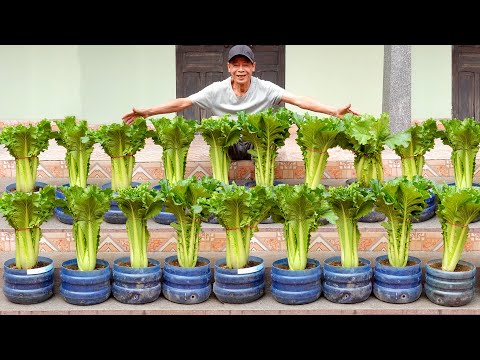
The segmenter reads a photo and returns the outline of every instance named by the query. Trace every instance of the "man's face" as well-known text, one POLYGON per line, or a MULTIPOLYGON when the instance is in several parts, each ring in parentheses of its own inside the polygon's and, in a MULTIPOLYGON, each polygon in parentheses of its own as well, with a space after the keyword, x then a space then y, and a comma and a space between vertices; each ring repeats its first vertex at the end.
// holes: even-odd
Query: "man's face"
POLYGON ((252 74, 255 69, 255 63, 251 63, 249 59, 243 56, 237 56, 232 58, 230 62, 227 64, 229 73, 230 73, 232 78, 236 83, 243 84, 249 82, 252 74))

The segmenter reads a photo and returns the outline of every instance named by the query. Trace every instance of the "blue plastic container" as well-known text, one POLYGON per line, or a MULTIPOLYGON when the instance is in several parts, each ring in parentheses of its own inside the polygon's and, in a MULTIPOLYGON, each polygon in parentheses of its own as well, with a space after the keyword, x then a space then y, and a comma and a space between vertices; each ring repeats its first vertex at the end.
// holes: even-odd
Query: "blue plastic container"
POLYGON ((385 302, 401 304, 414 302, 419 298, 422 292, 422 274, 421 261, 418 257, 409 256, 407 261, 413 261, 415 264, 403 267, 395 267, 382 264, 383 261, 388 260, 388 255, 382 255, 375 259, 373 291, 374 295, 380 300, 385 302))
POLYGON ((293 305, 310 303, 318 299, 322 292, 321 280, 322 274, 321 263, 317 260, 308 258, 306 263, 314 267, 302 270, 288 270, 288 258, 283 258, 273 262, 272 266, 271 275, 272 280, 271 291, 273 298, 278 302, 289 305, 293 305), (286 265, 287 269, 280 268, 279 266, 285 267, 286 265))
MULTIPOLYGON (((6 192, 11 192, 16 189, 16 183, 11 183, 6 186, 6 192)), ((48 184, 47 183, 41 182, 36 181, 35 184, 35 188, 39 189, 44 187, 48 184)))
POLYGON ((185 304, 196 304, 206 301, 209 297, 212 291, 210 262, 207 258, 198 256, 197 261, 198 266, 190 268, 186 268, 169 263, 178 259, 176 255, 165 258, 163 273, 162 293, 166 299, 176 303, 185 304))
POLYGON ((263 259, 255 256, 250 256, 248 260, 257 263, 257 265, 245 268, 237 269, 229 269, 224 267, 226 260, 225 258, 220 259, 215 262, 215 266, 213 291, 218 300, 224 303, 232 303, 237 304, 248 303, 256 300, 263 296, 265 291, 265 271, 263 259))
POLYGON ((71 259, 63 262, 60 272, 60 293, 63 299, 70 304, 79 305, 91 305, 100 303, 105 301, 110 297, 111 291, 111 271, 108 261, 97 259, 97 263, 105 267, 89 271, 73 270, 66 267, 69 266, 77 266, 77 259, 71 259))
POLYGON ((330 301, 343 304, 359 303, 367 299, 370 295, 372 291, 372 283, 373 271, 369 260, 359 257, 359 262, 364 265, 353 267, 334 266, 329 263, 342 260, 340 256, 335 256, 325 259, 324 264, 324 275, 323 288, 324 296, 330 301))
POLYGON ((467 271, 446 271, 430 266, 435 263, 441 263, 441 259, 434 259, 426 263, 425 270, 425 292, 430 301, 436 304, 444 306, 455 307, 466 305, 473 300, 475 293, 475 280, 476 268, 472 263, 461 260, 457 264, 466 266, 469 270, 467 271))
MULTIPOLYGON (((72 216, 69 215, 64 212, 62 207, 58 206, 54 208, 54 214, 59 221, 66 224, 73 225, 74 220, 72 216)), ((57 187, 56 194, 56 198, 61 199, 65 199, 65 196, 63 192, 57 187)), ((64 184, 61 186, 65 186, 67 187, 71 185, 69 184, 64 184)))
POLYGON ((4 262, 4 283, 3 290, 4 294, 9 301, 19 304, 35 304, 45 301, 53 295, 54 283, 54 269, 53 260, 39 255, 38 262, 43 262, 48 264, 42 267, 27 270, 10 268, 10 266, 16 262, 16 258, 12 258, 4 262))
POLYGON ((143 268, 132 268, 128 266, 123 266, 119 263, 130 263, 130 257, 117 258, 114 262, 112 273, 113 280, 112 287, 112 293, 116 300, 123 303, 130 304, 142 304, 152 302, 158 299, 161 292, 161 282, 162 270, 159 261, 149 258, 148 262, 154 265, 143 268))

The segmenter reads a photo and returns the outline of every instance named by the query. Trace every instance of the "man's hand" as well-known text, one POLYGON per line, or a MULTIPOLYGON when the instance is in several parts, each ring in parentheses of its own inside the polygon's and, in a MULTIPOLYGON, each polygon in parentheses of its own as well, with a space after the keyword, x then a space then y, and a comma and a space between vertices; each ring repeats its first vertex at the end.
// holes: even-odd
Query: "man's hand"
POLYGON ((352 104, 349 104, 344 107, 339 108, 333 116, 335 116, 339 118, 343 118, 343 115, 349 113, 351 113, 355 115, 360 115, 360 113, 350 109, 351 105, 352 104))
POLYGON ((130 125, 134 122, 136 118, 141 117, 145 118, 148 117, 148 110, 146 109, 140 109, 132 108, 132 111, 126 114, 122 117, 123 121, 127 124, 130 125))

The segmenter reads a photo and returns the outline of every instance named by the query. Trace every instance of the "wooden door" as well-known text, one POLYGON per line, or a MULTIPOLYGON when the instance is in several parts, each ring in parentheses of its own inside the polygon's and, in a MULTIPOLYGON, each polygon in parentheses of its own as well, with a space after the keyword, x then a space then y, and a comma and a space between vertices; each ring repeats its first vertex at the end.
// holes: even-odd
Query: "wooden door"
MULTIPOLYGON (((227 69, 228 53, 230 49, 233 45, 176 45, 176 97, 186 97, 200 90, 206 86, 216 81, 224 80, 230 76, 227 69)), ((285 45, 249 45, 255 54, 256 70, 253 75, 259 78, 271 81, 280 86, 285 87, 285 45)), ((200 108, 195 105, 177 114, 189 119, 195 119, 199 121, 203 118, 212 116, 211 112, 200 108)), ((278 106, 284 106, 283 103, 278 106)))
POLYGON ((462 45, 460 46, 453 46, 452 53, 452 109, 454 118, 463 119, 467 117, 474 117, 476 121, 480 121, 480 45, 462 45))

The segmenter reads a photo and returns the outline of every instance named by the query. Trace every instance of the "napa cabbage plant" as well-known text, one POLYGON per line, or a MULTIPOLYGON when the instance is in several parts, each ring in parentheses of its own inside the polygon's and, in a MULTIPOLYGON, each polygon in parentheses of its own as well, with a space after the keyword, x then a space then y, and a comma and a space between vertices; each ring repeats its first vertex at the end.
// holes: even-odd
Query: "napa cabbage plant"
POLYGON ((359 182, 355 182, 346 187, 342 186, 329 187, 327 195, 327 199, 337 217, 335 222, 340 241, 341 261, 343 267, 358 267, 358 247, 361 235, 358 226, 358 220, 370 212, 374 206, 375 198, 374 194, 371 189, 362 187, 359 182))
POLYGON ((345 126, 344 121, 336 117, 320 118, 315 116, 311 116, 307 113, 302 117, 294 113, 294 121, 298 128, 296 141, 302 152, 305 170, 305 183, 311 188, 316 188, 320 183, 324 174, 329 156, 328 149, 336 147, 338 144, 336 139, 338 134, 345 130, 345 126))
POLYGON ((117 193, 113 195, 113 199, 118 202, 119 207, 127 219, 126 224, 127 232, 130 248, 130 259, 131 267, 136 268, 143 268, 148 266, 147 248, 150 236, 147 226, 147 220, 157 214, 161 209, 163 205, 163 196, 156 190, 148 188, 149 183, 143 183, 136 187, 121 188, 117 193))
POLYGON ((311 233, 324 223, 322 219, 329 219, 333 224, 336 218, 331 208, 324 195, 325 190, 324 186, 320 184, 313 189, 306 184, 291 185, 285 184, 281 184, 273 187, 273 195, 274 205, 272 208, 272 217, 275 222, 284 223, 283 230, 286 243, 288 265, 290 270, 304 270, 307 264, 309 245, 310 245, 311 233))
POLYGON ((131 125, 122 122, 121 124, 115 123, 101 126, 95 133, 95 139, 101 146, 105 152, 111 159, 112 172, 111 179, 111 187, 113 191, 117 191, 121 189, 125 189, 131 186, 134 165, 135 163, 135 154, 145 147, 145 139, 151 136, 151 134, 147 127, 146 120, 140 117, 135 120, 131 125))
POLYGON ((238 120, 242 127, 242 140, 250 142, 254 148, 247 150, 254 160, 256 185, 265 186, 273 186, 275 173, 275 162, 278 155, 278 149, 285 144, 285 140, 290 136, 289 129, 292 123, 293 112, 283 107, 275 111, 271 108, 256 113, 248 114, 242 111, 238 113, 238 120))
POLYGON ((5 126, 0 134, 0 143, 4 145, 10 154, 15 158, 16 170, 16 191, 27 192, 34 191, 37 174, 37 170, 39 163, 38 155, 48 148, 50 139, 54 138, 54 132, 52 131, 50 121, 46 119, 42 119, 39 123, 26 125, 21 124, 5 126))
POLYGON ((451 186, 447 184, 434 186, 434 191, 439 198, 438 208, 436 213, 442 228, 443 247, 442 266, 442 270, 447 271, 454 271, 460 259, 468 237, 469 229, 469 224, 480 216, 480 191, 477 187, 467 188, 461 188, 457 186, 451 186))
POLYGON ((459 188, 471 188, 472 186, 476 160, 475 159, 479 149, 480 141, 480 123, 476 122, 473 118, 465 118, 464 120, 454 119, 444 119, 439 121, 444 125, 445 130, 440 132, 440 136, 444 144, 450 146, 452 150, 451 159, 454 169, 455 185, 459 188))
POLYGON ((210 198, 212 194, 220 183, 217 179, 204 175, 200 181, 195 177, 191 177, 179 181, 173 185, 165 179, 160 180, 160 193, 165 201, 165 209, 175 215, 176 221, 169 224, 176 230, 177 236, 177 244, 176 248, 178 261, 181 267, 195 267, 197 262, 202 219, 210 214, 209 208, 204 200, 210 198))
POLYGON ((57 204, 55 196, 55 188, 50 185, 46 185, 37 192, 23 192, 19 191, 11 192, 4 192, 0 198, 0 211, 10 226, 14 229, 15 235, 15 266, 19 269, 32 269, 38 262, 39 244, 42 234, 40 225, 52 217, 54 208, 57 204))
POLYGON ((352 151, 354 155, 354 166, 358 182, 363 186, 368 187, 371 179, 384 180, 384 173, 382 153, 387 142, 392 146, 399 144, 406 146, 408 139, 408 134, 399 135, 394 138, 392 137, 389 122, 389 114, 384 112, 378 118, 367 114, 363 114, 359 116, 351 114, 345 114, 344 118, 345 128, 337 137, 338 144, 341 148, 352 151))
POLYGON ((402 267, 406 266, 409 254, 410 236, 412 225, 411 220, 419 217, 427 205, 425 200, 430 197, 429 189, 433 186, 432 182, 416 174, 411 181, 406 176, 398 177, 388 181, 381 183, 376 179, 371 181, 371 187, 376 197, 375 204, 376 208, 386 215, 386 221, 382 222, 382 226, 386 229, 388 246, 387 251, 390 265, 396 267, 402 267))
POLYGON ((220 224, 226 231, 226 265, 228 268, 239 269, 247 266, 250 250, 250 242, 255 231, 258 231, 258 224, 269 216, 273 201, 271 194, 265 187, 259 185, 249 188, 233 184, 221 184, 206 202, 209 206, 211 212, 215 214, 220 224))
POLYGON ((213 177, 214 178, 224 183, 228 183, 229 181, 228 177, 231 160, 228 154, 228 148, 233 145, 239 140, 241 132, 241 127, 237 120, 232 119, 230 115, 228 114, 221 117, 212 117, 202 119, 201 124, 197 130, 200 131, 204 139, 209 146, 210 162, 211 160, 213 177))
POLYGON ((69 183, 72 187, 76 185, 85 188, 87 185, 88 174, 89 172, 90 158, 94 148, 94 144, 96 143, 94 130, 89 129, 86 120, 77 121, 75 116, 68 116, 61 120, 54 120, 59 130, 55 134, 55 139, 58 144, 66 149, 66 154, 65 159, 67 166, 69 179, 69 183))
POLYGON ((152 138, 155 144, 160 145, 163 151, 162 156, 165 177, 170 183, 174 184, 185 178, 186 161, 189 148, 193 140, 198 126, 195 120, 186 119, 181 116, 175 116, 172 120, 166 117, 150 119, 155 129, 152 138))
POLYGON ((73 217, 73 235, 75 244, 77 264, 80 271, 87 271, 94 270, 96 265, 100 234, 100 227, 103 221, 103 216, 105 212, 109 210, 112 191, 110 188, 102 189, 96 185, 88 185, 85 187, 74 185, 72 186, 62 186, 61 190, 66 197, 63 199, 59 199, 65 212, 73 217))
POLYGON ((432 119, 428 119, 419 124, 415 124, 403 131, 394 135, 390 138, 386 140, 386 144, 401 158, 402 175, 407 177, 411 181, 415 175, 422 176, 425 163, 425 154, 434 147, 436 138, 440 136, 439 130, 437 128, 436 120, 432 119))

